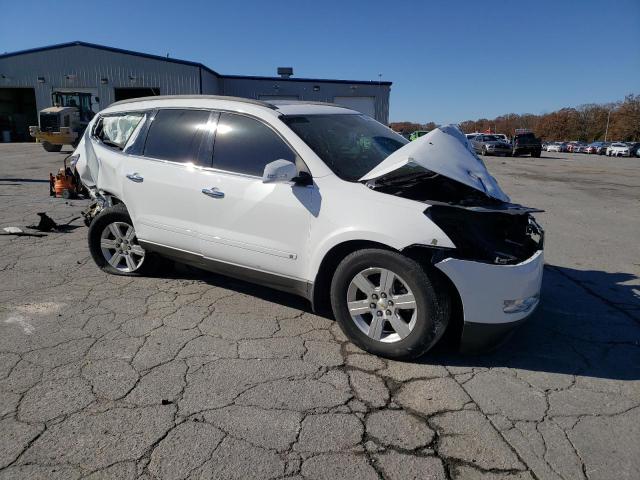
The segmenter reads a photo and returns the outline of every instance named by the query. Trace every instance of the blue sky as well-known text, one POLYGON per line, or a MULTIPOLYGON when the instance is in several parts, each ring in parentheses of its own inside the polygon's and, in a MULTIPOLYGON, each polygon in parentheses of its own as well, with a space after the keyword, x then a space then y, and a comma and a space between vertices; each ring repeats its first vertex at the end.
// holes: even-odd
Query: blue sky
POLYGON ((378 74, 392 83, 390 120, 448 123, 508 113, 542 113, 566 106, 618 100, 630 93, 640 93, 640 0, 528 1, 354 1, 277 1, 137 1, 79 2, 59 0, 45 8, 46 2, 0 0, 0 51, 14 51, 68 41, 79 40, 200 62, 223 74, 275 75, 276 66, 293 66, 297 77, 378 80, 378 74))

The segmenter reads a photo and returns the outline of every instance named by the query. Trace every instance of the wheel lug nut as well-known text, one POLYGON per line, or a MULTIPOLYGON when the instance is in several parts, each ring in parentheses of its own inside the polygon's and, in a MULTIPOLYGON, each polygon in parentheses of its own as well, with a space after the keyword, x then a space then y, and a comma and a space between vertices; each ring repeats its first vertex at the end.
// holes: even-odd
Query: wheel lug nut
POLYGON ((372 298, 373 300, 377 300, 378 299, 378 295, 374 294, 373 293, 372 298))
POLYGON ((376 312, 377 317, 378 316, 379 317, 383 315, 383 312, 379 310, 376 312))
POLYGON ((393 313, 389 310, 386 310, 386 315, 388 315, 388 316, 392 314, 393 313))
POLYGON ((371 309, 375 309, 376 305, 375 303, 371 303, 370 306, 371 309))
POLYGON ((382 294, 381 292, 381 298, 386 298, 387 295, 383 292, 382 294))
POLYGON ((391 300, 389 300, 388 303, 389 306, 393 306, 393 301, 391 300))

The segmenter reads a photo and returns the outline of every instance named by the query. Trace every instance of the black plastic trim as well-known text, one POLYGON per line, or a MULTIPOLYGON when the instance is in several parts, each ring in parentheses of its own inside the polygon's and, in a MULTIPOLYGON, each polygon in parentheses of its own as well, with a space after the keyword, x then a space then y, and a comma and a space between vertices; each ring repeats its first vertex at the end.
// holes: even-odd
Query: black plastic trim
POLYGON ((140 245, 146 250, 157 253, 163 256, 209 271, 241 280, 301 296, 311 301, 311 293, 313 290, 313 283, 300 279, 280 275, 205 257, 201 255, 150 242, 139 240, 140 245))

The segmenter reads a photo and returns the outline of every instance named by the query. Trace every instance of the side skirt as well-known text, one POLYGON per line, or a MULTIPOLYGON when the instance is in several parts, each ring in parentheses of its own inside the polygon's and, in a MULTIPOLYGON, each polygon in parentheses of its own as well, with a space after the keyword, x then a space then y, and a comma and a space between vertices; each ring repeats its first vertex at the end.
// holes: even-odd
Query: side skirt
POLYGON ((170 259, 212 272, 256 284, 301 296, 311 301, 314 283, 303 280, 275 274, 268 272, 208 258, 198 254, 146 241, 139 240, 140 245, 146 250, 157 253, 170 259))

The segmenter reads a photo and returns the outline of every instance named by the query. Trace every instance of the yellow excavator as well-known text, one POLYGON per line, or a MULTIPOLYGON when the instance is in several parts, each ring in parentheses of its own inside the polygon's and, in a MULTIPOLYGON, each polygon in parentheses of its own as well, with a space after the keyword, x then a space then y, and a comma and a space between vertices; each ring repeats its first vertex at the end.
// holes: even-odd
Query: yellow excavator
POLYGON ((81 92, 61 92, 53 91, 52 96, 52 102, 54 106, 39 111, 39 126, 29 126, 30 135, 40 142, 47 152, 60 152, 63 145, 69 145, 76 146, 88 124, 95 114, 91 107, 92 94, 81 92))

